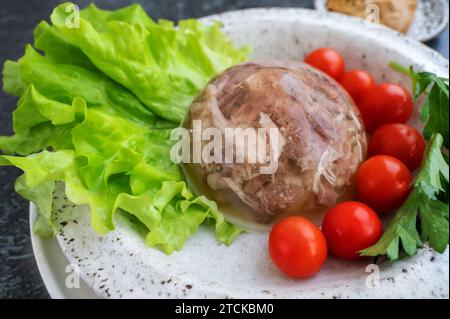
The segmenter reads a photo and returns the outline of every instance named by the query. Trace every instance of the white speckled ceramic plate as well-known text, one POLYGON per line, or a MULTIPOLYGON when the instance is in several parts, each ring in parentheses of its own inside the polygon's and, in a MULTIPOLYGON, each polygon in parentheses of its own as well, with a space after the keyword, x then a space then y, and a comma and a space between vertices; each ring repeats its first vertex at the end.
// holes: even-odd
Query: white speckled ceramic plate
MULTIPOLYGON (((58 222, 64 221, 57 239, 68 260, 79 268, 80 275, 97 296, 116 298, 226 298, 449 298, 449 283, 448 250, 444 255, 436 254, 427 248, 421 249, 418 255, 393 263, 386 262, 381 265, 380 273, 370 275, 372 259, 365 259, 355 262, 340 261, 330 257, 321 272, 313 278, 304 280, 291 280, 280 273, 270 261, 267 251, 267 233, 247 233, 240 236, 230 248, 218 243, 210 229, 204 227, 188 241, 184 249, 169 256, 157 250, 146 247, 139 233, 132 229, 120 214, 116 215, 117 230, 104 237, 98 235, 90 228, 90 215, 87 207, 73 207, 58 191, 55 210, 58 222), (366 285, 378 276, 377 286, 366 285)), ((224 29, 237 44, 251 44, 254 50, 253 58, 280 58, 301 59, 311 49, 322 46, 334 47, 344 55, 350 69, 357 67, 367 69, 380 81, 387 80, 401 83, 409 87, 408 79, 387 68, 387 63, 391 60, 448 76, 448 61, 435 52, 421 44, 383 27, 368 25, 364 21, 337 14, 326 14, 304 9, 251 9, 242 11, 230 12, 205 18, 206 22, 219 19, 224 23, 224 29)), ((41 249, 35 251, 39 263, 46 263, 40 255, 44 253, 41 249)), ((40 265, 45 277, 52 270, 40 265)), ((59 277, 59 286, 64 283, 65 278, 59 277)), ((416 113, 412 124, 418 126, 416 113)), ((35 237, 34 242, 43 242, 35 237)), ((36 211, 32 205, 32 215, 36 211)))
MULTIPOLYGON (((87 286, 84 281, 79 280, 79 287, 74 289, 66 285, 66 277, 74 270, 71 268, 66 268, 71 264, 64 255, 56 239, 46 240, 41 238, 32 232, 31 233, 31 240, 35 258, 42 278, 51 298, 55 299, 74 298, 78 299, 83 298, 87 298, 91 299, 98 298, 94 291, 87 286)), ((30 228, 31 230, 38 214, 35 205, 30 202, 30 228)))
MULTIPOLYGON (((417 8, 414 17, 414 19, 407 33, 408 36, 414 39, 424 42, 431 40, 440 34, 446 27, 449 21, 449 13, 448 0, 418 0, 417 8)), ((315 8, 319 11, 324 12, 328 10, 326 6, 327 0, 315 0, 315 8)))

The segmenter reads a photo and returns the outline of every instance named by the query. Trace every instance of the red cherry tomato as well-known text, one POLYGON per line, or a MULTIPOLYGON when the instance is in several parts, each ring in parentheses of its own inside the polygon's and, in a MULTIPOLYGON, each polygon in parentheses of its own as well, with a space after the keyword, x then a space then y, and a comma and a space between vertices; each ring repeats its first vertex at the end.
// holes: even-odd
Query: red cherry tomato
POLYGON ((413 103, 412 98, 406 89, 398 85, 389 83, 385 83, 375 87, 363 97, 361 101, 358 105, 367 131, 371 133, 377 128, 385 124, 392 123, 406 123, 412 115, 413 109, 413 103))
POLYGON ((330 209, 327 213, 323 221, 322 230, 327 242, 329 250, 334 256, 344 259, 356 259, 360 257, 358 252, 376 243, 382 234, 382 224, 377 214, 369 207, 362 203, 350 201, 341 203, 330 209))
POLYGON ((269 238, 269 252, 272 260, 277 267, 283 272, 289 276, 295 278, 303 278, 312 276, 320 270, 327 257, 327 246, 326 241, 322 233, 317 226, 305 218, 297 216, 292 216, 284 219, 275 225, 272 229, 269 238))
POLYGON ((353 70, 344 74, 342 78, 340 79, 340 83, 353 99, 357 105, 361 100, 361 99, 371 91, 375 86, 375 82, 372 76, 368 72, 361 70, 353 70))
POLYGON ((332 49, 326 48, 320 48, 309 53, 305 59, 305 63, 306 63, 322 71, 330 76, 336 80, 339 80, 345 72, 345 62, 342 56, 336 51, 332 49))
POLYGON ((415 129, 405 124, 396 123, 394 124, 387 124, 382 126, 376 130, 369 141, 368 150, 369 156, 382 155, 389 155, 398 159, 404 163, 408 167, 410 171, 413 171, 419 167, 422 161, 425 147, 425 142, 422 134, 415 129))
POLYGON ((364 162, 360 167, 357 174, 357 191, 359 200, 371 207, 378 213, 386 213, 394 210, 400 207, 410 193, 410 185, 412 180, 412 176, 407 167, 399 160, 393 157, 384 155, 377 155, 364 162))

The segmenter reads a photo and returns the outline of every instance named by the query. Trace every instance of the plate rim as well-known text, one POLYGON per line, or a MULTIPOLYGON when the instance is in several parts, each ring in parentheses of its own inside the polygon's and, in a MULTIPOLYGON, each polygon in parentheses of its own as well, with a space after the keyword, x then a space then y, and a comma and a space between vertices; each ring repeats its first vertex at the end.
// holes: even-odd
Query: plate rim
MULTIPOLYGON (((37 253, 41 252, 42 242, 43 239, 38 236, 33 230, 34 226, 33 225, 37 217, 37 208, 34 203, 30 201, 29 204, 29 230, 33 253, 40 275, 48 293, 52 299, 63 299, 64 295, 61 290, 58 286, 57 281, 51 270, 51 268, 45 257, 45 253, 37 253)), ((49 240, 55 240, 53 238, 49 240)))
MULTIPOLYGON (((259 8, 250 8, 225 11, 201 17, 197 19, 204 22, 212 22, 220 19, 224 17, 232 21, 233 16, 242 15, 240 14, 248 15, 246 21, 260 20, 262 16, 258 16, 254 13, 264 13, 275 14, 278 12, 289 12, 291 13, 289 18, 291 19, 294 14, 304 15, 315 14, 317 18, 326 17, 332 17, 332 19, 336 19, 345 24, 360 25, 364 25, 365 28, 371 29, 371 31, 379 33, 380 36, 386 36, 394 40, 398 40, 399 36, 402 40, 401 43, 407 43, 408 46, 413 45, 417 50, 421 50, 426 54, 431 55, 440 60, 439 64, 445 64, 447 69, 449 68, 449 58, 444 57, 441 53, 428 46, 424 43, 416 39, 410 37, 405 34, 383 25, 375 25, 359 18, 334 12, 324 11, 320 11, 316 9, 292 7, 263 7, 259 8)), ((283 17, 287 20, 286 16, 283 17)))
POLYGON ((38 215, 37 207, 31 200, 29 203, 29 228, 30 236, 34 258, 40 275, 46 289, 51 299, 77 299, 81 298, 88 299, 97 299, 101 298, 80 278, 80 288, 76 290, 70 289, 62 285, 55 271, 55 268, 61 265, 52 265, 45 246, 52 246, 57 247, 59 256, 55 258, 70 264, 61 247, 56 237, 47 239, 42 238, 33 231, 34 227, 33 225, 38 215))

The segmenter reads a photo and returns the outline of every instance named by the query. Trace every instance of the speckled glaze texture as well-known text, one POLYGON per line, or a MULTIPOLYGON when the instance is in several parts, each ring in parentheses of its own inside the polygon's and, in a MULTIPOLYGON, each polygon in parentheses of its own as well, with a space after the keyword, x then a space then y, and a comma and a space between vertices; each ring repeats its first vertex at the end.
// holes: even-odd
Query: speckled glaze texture
POLYGON ((418 7, 411 27, 408 32, 408 36, 423 41, 429 41, 444 30, 449 21, 449 11, 448 0, 419 0, 418 7))
POLYGON ((104 237, 98 236, 90 227, 88 207, 74 207, 68 204, 62 193, 59 193, 55 208, 60 229, 58 240, 70 262, 77 266, 82 279, 101 297, 110 298, 330 298, 338 299, 355 298, 448 298, 448 253, 441 255, 436 254, 427 248, 420 250, 419 254, 392 264, 387 262, 381 264, 379 274, 371 274, 373 260, 369 258, 354 262, 340 261, 333 258, 329 258, 320 274, 310 280, 292 280, 282 275, 271 263, 266 248, 267 234, 245 234, 238 238, 231 248, 221 245, 214 239, 211 229, 203 228, 189 241, 181 252, 168 256, 157 250, 146 247, 141 236, 120 217, 116 218, 118 229, 104 237), (377 286, 372 286, 372 280, 379 280, 377 286))
MULTIPOLYGON (((369 258, 354 262, 348 262, 329 258, 320 273, 313 278, 304 280, 292 280, 282 275, 271 263, 267 251, 267 233, 245 233, 230 248, 218 243, 209 228, 204 227, 188 241, 183 250, 168 256, 155 249, 146 247, 141 236, 126 223, 124 218, 116 215, 117 229, 103 238, 96 234, 90 226, 89 213, 87 207, 72 207, 59 192, 55 208, 60 231, 57 239, 69 261, 78 266, 82 278, 99 296, 109 298, 449 298, 449 259, 448 250, 443 254, 438 254, 425 247, 416 256, 405 258, 395 263, 385 262, 379 264, 379 272, 373 273, 373 260, 369 258)), ((409 86, 408 80, 386 67, 387 63, 392 60, 443 75, 448 74, 448 61, 423 45, 382 27, 369 26, 362 21, 339 15, 327 15, 305 10, 287 9, 255 9, 207 17, 205 21, 221 20, 224 24, 224 29, 237 44, 251 44, 254 49, 253 58, 281 58, 300 59, 311 49, 321 46, 332 46, 344 54, 350 68, 358 67, 368 69, 378 81, 388 80, 409 86)), ((418 126, 417 111, 412 124, 418 126)))

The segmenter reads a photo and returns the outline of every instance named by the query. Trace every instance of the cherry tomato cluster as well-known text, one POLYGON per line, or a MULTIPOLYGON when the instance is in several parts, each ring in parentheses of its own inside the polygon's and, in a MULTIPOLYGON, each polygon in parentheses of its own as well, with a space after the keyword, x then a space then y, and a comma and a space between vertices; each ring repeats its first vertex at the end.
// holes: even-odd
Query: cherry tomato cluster
POLYGON ((269 253, 274 263, 281 271, 294 278, 303 278, 312 276, 320 270, 326 259, 328 251, 336 257, 344 259, 360 259, 359 251, 376 243, 382 235, 382 225, 379 215, 388 213, 398 209, 409 195, 413 171, 420 167, 425 149, 425 142, 420 132, 406 124, 413 112, 413 100, 407 90, 398 84, 390 83, 377 84, 369 72, 362 70, 345 71, 345 59, 336 51, 329 48, 320 48, 307 55, 305 62, 327 74, 341 84, 359 108, 367 133, 371 135, 368 147, 368 160, 362 163, 356 175, 356 185, 358 201, 341 202, 329 210, 323 220, 321 229, 303 217, 294 216, 283 219, 273 227, 269 237, 269 253))
POLYGON ((367 71, 361 70, 352 70, 345 73, 345 62, 343 57, 335 50, 328 48, 321 48, 312 52, 306 56, 305 62, 327 74, 340 83, 353 99, 358 106, 360 110, 362 118, 368 132, 372 133, 379 127, 385 124, 394 123, 406 123, 412 115, 413 107, 413 102, 411 96, 406 89, 399 85, 391 83, 386 83, 376 84, 375 80, 367 71))

